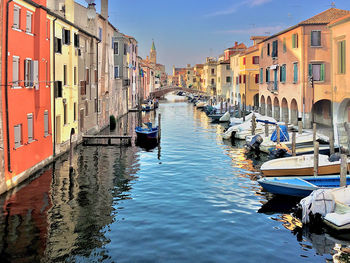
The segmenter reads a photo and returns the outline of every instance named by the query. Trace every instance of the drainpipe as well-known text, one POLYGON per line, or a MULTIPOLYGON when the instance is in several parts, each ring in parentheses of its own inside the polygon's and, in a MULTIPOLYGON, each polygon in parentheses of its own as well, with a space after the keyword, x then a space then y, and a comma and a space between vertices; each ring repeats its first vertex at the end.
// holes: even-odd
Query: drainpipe
POLYGON ((8 33, 9 21, 9 4, 14 0, 10 0, 7 2, 6 9, 6 29, 5 36, 6 40, 5 49, 5 57, 6 55, 5 64, 5 99, 6 119, 6 129, 7 137, 6 135, 7 148, 8 168, 8 172, 12 173, 11 166, 11 159, 9 133, 9 122, 8 103, 9 105, 8 96, 8 37, 9 31, 8 33))
POLYGON ((55 37, 55 22, 57 19, 56 17, 53 21, 53 39, 52 37, 53 45, 53 79, 52 83, 54 84, 53 91, 53 132, 54 136, 53 141, 53 157, 57 156, 56 155, 56 112, 55 93, 55 80, 56 82, 55 73, 55 60, 56 62, 55 55, 56 46, 55 37))
POLYGON ((98 44, 101 43, 101 40, 97 40, 96 47, 96 65, 97 75, 96 92, 96 107, 97 107, 96 111, 96 115, 97 129, 99 130, 98 116, 99 112, 99 107, 98 90, 99 86, 98 73, 98 59, 99 53, 98 48, 98 44))

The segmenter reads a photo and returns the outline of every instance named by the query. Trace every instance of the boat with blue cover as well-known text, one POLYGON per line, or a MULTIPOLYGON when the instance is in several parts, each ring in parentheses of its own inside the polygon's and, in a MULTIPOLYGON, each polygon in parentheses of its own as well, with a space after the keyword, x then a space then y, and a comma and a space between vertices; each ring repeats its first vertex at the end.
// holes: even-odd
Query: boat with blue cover
POLYGON ((158 131, 158 127, 152 127, 152 123, 150 122, 145 123, 145 125, 147 127, 141 127, 139 126, 135 128, 135 131, 137 135, 137 140, 140 142, 152 140, 157 140, 158 131))
MULTIPOLYGON (((283 195, 303 197, 310 195, 312 191, 320 189, 327 189, 340 187, 340 175, 335 175, 333 176, 327 176, 317 177, 313 176, 295 177, 289 177, 285 178, 277 177, 263 178, 258 180, 258 183, 267 191, 273 194, 279 195, 283 195)), ((350 185, 350 176, 347 176, 347 185, 350 185)))

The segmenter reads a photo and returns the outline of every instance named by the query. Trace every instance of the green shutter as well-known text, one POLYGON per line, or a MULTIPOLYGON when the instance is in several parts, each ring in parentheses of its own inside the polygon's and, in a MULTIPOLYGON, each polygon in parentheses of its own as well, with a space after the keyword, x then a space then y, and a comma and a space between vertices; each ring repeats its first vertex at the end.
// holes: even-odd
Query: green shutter
POLYGON ((321 64, 320 69, 320 81, 324 81, 325 79, 325 64, 321 64))
POLYGON ((338 71, 340 74, 344 74, 345 72, 346 65, 345 48, 345 40, 344 40, 338 43, 338 71))
POLYGON ((297 63, 294 63, 294 82, 295 84, 298 80, 298 67, 297 63))
POLYGON ((261 67, 260 72, 260 82, 262 85, 263 81, 263 70, 261 67))
POLYGON ((286 38, 283 38, 283 51, 285 54, 286 50, 286 38))
POLYGON ((282 82, 286 82, 286 65, 283 65, 282 68, 282 82))
POLYGON ((293 34, 292 37, 292 48, 295 48, 295 34, 293 34))
POLYGON ((309 68, 308 75, 310 78, 313 74, 313 68, 312 64, 309 64, 309 68))

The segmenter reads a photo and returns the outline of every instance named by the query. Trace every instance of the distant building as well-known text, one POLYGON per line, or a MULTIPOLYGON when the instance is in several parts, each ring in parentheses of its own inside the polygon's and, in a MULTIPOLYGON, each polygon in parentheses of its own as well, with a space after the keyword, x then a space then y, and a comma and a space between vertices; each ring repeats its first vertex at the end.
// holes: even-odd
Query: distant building
POLYGON ((204 87, 204 91, 208 94, 212 96, 216 96, 217 95, 217 91, 216 82, 217 60, 214 58, 208 57, 207 56, 206 61, 203 67, 203 73, 204 87))

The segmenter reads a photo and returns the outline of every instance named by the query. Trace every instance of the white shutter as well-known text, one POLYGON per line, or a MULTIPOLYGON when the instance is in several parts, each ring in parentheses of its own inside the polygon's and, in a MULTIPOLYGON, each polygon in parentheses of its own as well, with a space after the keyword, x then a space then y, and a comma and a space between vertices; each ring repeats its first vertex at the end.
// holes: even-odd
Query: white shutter
POLYGON ((34 67, 34 61, 30 60, 29 63, 29 78, 30 82, 29 86, 32 87, 34 86, 34 69, 33 71, 34 67))
POLYGON ((49 134, 49 122, 48 115, 48 111, 45 111, 44 114, 44 136, 48 136, 49 134))
POLYGON ((27 88, 29 81, 29 62, 28 60, 24 60, 24 71, 25 81, 25 85, 27 88))
POLYGON ((27 12, 26 19, 26 32, 27 32, 31 33, 32 31, 32 14, 29 12, 27 12))
POLYGON ((14 126, 14 132, 15 148, 21 147, 20 146, 22 145, 21 138, 21 124, 14 126))
POLYGON ((19 58, 15 57, 13 57, 13 78, 12 83, 13 81, 13 86, 18 86, 18 82, 19 78, 18 73, 19 75, 19 58))
POLYGON ((15 28, 19 28, 20 15, 20 11, 19 7, 15 6, 14 7, 14 11, 13 26, 15 28))
POLYGON ((28 142, 34 141, 33 140, 33 114, 29 114, 27 115, 28 129, 28 142))
POLYGON ((33 80, 35 88, 37 91, 39 88, 39 75, 38 77, 39 71, 39 66, 38 61, 33 61, 33 80))

